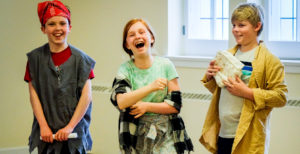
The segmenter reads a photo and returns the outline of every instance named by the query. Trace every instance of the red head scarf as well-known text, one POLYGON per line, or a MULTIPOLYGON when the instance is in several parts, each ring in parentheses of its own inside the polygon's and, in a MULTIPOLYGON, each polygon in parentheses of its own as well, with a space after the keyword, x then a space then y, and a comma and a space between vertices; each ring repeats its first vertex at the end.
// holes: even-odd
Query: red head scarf
POLYGON ((47 20, 54 16, 62 16, 68 19, 70 25, 70 13, 68 9, 67 9, 63 3, 57 0, 52 0, 54 1, 48 1, 42 2, 38 4, 38 14, 40 22, 44 26, 47 21, 47 20))

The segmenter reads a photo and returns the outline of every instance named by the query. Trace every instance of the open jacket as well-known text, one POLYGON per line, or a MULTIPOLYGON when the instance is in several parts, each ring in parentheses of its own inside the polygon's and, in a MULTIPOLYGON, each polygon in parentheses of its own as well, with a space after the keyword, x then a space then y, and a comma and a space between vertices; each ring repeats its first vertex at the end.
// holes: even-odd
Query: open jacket
MULTIPOLYGON (((284 71, 284 67, 278 58, 271 54, 267 48, 261 43, 256 50, 254 59, 252 63, 253 71, 248 85, 253 91, 254 101, 244 99, 244 104, 242 109, 239 123, 232 148, 232 154, 259 154, 268 153, 268 146, 270 133, 269 128, 270 113, 274 107, 281 107, 285 105, 287 100, 287 87, 284 81, 285 74, 284 71)), ((213 95, 210 106, 208 110, 205 122, 202 130, 202 134, 199 141, 212 153, 216 153, 218 148, 217 143, 220 127, 219 113, 218 108, 221 89, 217 85, 214 79, 207 81, 206 76, 201 80, 204 84, 204 85, 213 95)), ((237 51, 239 46, 238 45, 228 51, 234 55, 237 51)))

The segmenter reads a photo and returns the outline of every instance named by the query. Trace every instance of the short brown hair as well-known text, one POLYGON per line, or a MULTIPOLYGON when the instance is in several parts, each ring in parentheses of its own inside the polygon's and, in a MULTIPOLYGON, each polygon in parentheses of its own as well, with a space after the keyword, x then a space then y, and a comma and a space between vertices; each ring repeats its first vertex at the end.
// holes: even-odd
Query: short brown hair
POLYGON ((263 8, 259 5, 255 3, 242 3, 238 5, 234 10, 231 17, 231 21, 232 23, 235 21, 242 21, 246 20, 250 22, 253 26, 257 26, 258 23, 261 22, 261 26, 260 30, 259 30, 257 35, 259 36, 261 33, 263 29, 264 17, 263 8))
POLYGON ((127 54, 131 57, 133 56, 133 52, 131 50, 126 47, 126 41, 127 35, 129 30, 132 25, 138 22, 141 22, 147 29, 150 33, 152 38, 153 38, 153 42, 151 42, 151 46, 152 48, 155 42, 155 39, 154 32, 150 25, 144 20, 139 18, 134 18, 136 19, 130 19, 132 20, 128 21, 124 28, 123 33, 123 48, 127 54))

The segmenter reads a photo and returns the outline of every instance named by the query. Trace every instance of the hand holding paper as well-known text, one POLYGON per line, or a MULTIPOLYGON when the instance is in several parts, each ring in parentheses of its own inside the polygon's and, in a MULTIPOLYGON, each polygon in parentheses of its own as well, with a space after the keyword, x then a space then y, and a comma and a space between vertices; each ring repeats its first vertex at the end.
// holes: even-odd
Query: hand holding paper
POLYGON ((244 64, 243 64, 235 57, 229 52, 227 51, 219 51, 216 56, 215 59, 215 65, 221 67, 221 70, 217 72, 215 76, 214 77, 219 87, 224 87, 223 79, 224 81, 228 81, 228 78, 235 79, 237 75, 239 78, 242 74, 241 69, 243 68, 244 64))
MULTIPOLYGON (((77 133, 71 133, 70 135, 69 133, 68 139, 73 139, 78 137, 77 133)), ((55 134, 53 134, 53 138, 55 141, 55 134)), ((40 135, 40 140, 42 140, 42 137, 40 135)))

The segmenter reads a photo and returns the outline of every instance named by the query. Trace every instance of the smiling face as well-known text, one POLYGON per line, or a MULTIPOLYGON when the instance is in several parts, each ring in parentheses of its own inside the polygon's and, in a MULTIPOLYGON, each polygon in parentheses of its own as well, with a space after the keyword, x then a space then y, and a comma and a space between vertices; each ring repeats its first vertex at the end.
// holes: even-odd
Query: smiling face
POLYGON ((155 42, 155 38, 150 26, 142 19, 133 19, 128 22, 124 28, 123 35, 123 47, 126 52, 130 57, 132 56, 136 57, 137 56, 146 55, 150 53, 151 48, 155 42))
POLYGON ((241 47, 248 46, 253 46, 257 45, 257 43, 258 31, 259 31, 261 27, 261 23, 258 23, 257 26, 253 26, 250 22, 246 20, 242 21, 238 21, 236 20, 232 22, 232 34, 234 35, 237 45, 238 43, 241 47))
POLYGON ((150 33, 142 22, 137 22, 131 26, 128 32, 126 40, 126 48, 132 51, 134 56, 138 56, 140 54, 144 54, 148 53, 149 49, 151 48, 151 44, 153 41, 152 37, 150 33))
POLYGON ((258 37, 261 33, 262 32, 264 23, 263 24, 264 18, 263 8, 259 5, 255 3, 241 3, 234 9, 231 17, 232 29, 232 33, 234 36, 237 44, 240 45, 240 50, 243 51, 248 51, 258 45, 258 37))
POLYGON ((42 32, 47 35, 49 44, 51 46, 66 46, 67 44, 67 37, 71 29, 71 26, 70 26, 67 18, 60 16, 55 16, 49 19, 48 19, 45 25, 41 27, 42 32))

